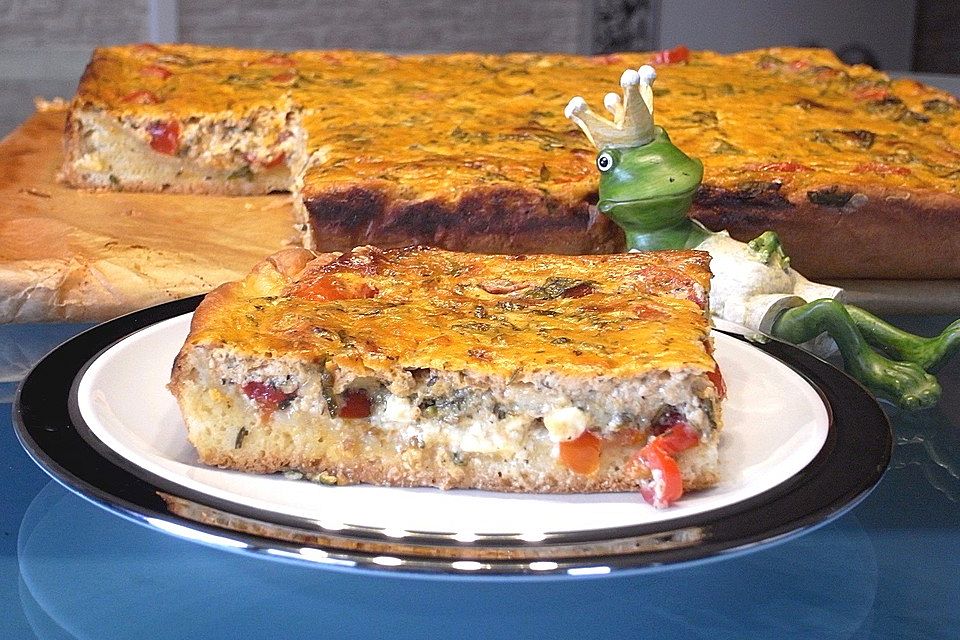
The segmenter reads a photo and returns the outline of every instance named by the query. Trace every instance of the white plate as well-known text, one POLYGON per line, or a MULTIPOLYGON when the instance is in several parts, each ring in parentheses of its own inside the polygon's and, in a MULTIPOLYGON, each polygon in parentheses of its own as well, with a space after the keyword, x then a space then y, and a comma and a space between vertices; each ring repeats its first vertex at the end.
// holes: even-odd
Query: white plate
POLYGON ((634 493, 561 495, 507 494, 466 490, 407 489, 366 486, 330 487, 275 475, 255 475, 216 469, 201 464, 189 442, 175 400, 166 388, 173 360, 187 335, 191 314, 168 319, 132 334, 110 347, 91 364, 78 383, 77 398, 80 413, 92 433, 114 452, 132 464, 179 487, 263 511, 308 519, 331 530, 348 526, 382 529, 402 535, 404 531, 456 534, 458 539, 471 540, 474 535, 510 534, 534 541, 549 533, 589 531, 662 522, 730 506, 778 486, 803 469, 820 452, 829 431, 829 413, 818 392, 788 366, 748 344, 722 334, 715 334, 716 354, 729 391, 723 406, 724 424, 720 447, 722 479, 714 489, 688 494, 669 509, 655 510, 634 493))

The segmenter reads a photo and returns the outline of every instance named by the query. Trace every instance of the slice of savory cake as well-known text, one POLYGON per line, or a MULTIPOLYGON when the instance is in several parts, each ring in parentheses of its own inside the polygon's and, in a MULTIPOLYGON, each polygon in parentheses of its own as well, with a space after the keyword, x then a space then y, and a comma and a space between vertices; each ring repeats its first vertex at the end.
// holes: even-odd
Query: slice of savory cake
POLYGON ((423 248, 390 250, 362 247, 347 253, 318 255, 302 249, 288 249, 262 262, 242 281, 225 284, 207 296, 196 311, 188 339, 175 361, 170 387, 180 406, 191 440, 204 463, 251 472, 298 471, 313 479, 333 484, 363 483, 536 492, 591 492, 640 490, 657 507, 671 503, 686 489, 704 488, 717 482, 722 383, 711 350, 706 310, 710 275, 707 253, 688 251, 582 256, 486 256, 423 248))
POLYGON ((293 58, 267 51, 227 49, 192 45, 146 45, 98 48, 85 72, 70 109, 65 134, 65 158, 59 178, 73 186, 102 189, 185 193, 254 194, 289 189, 294 176, 302 170, 306 160, 306 138, 300 123, 300 111, 291 98, 290 89, 297 80, 293 58))

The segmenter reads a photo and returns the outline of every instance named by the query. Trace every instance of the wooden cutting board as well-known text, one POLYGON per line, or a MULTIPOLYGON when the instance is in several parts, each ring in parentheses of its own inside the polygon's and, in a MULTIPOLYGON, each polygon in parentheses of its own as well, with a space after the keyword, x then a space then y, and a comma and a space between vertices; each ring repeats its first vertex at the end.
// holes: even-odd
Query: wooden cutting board
MULTIPOLYGON (((203 292, 246 273, 255 263, 276 250, 298 242, 289 194, 249 197, 202 196, 79 191, 59 185, 55 176, 61 161, 61 137, 65 116, 63 108, 40 110, 0 143, 0 322, 99 321, 162 302, 203 292)), ((960 313, 960 281, 844 281, 849 300, 876 313, 960 313)))
POLYGON ((227 280, 236 279, 266 255, 296 241, 289 194, 248 197, 201 196, 78 191, 58 184, 55 177, 61 161, 60 141, 66 112, 56 108, 36 113, 0 143, 0 322, 69 321, 93 321, 106 319, 147 306, 209 290, 227 280))

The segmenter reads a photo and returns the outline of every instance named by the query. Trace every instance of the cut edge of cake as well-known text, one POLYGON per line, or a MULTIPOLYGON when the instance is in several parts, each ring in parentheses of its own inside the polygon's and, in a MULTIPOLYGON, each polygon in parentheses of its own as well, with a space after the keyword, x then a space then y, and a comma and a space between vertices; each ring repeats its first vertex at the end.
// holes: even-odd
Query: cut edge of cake
MULTIPOLYGON (((339 256, 290 249, 260 263, 246 279, 225 285, 209 295, 196 311, 189 338, 177 358, 169 387, 179 402, 190 439, 206 464, 252 472, 294 472, 327 484, 367 483, 394 486, 424 486, 531 492, 602 492, 634 490, 657 474, 636 459, 639 452, 679 418, 697 434, 695 443, 671 456, 679 466, 685 491, 713 486, 719 479, 720 394, 710 369, 702 364, 640 371, 635 375, 584 377, 562 371, 533 371, 506 377, 480 371, 359 369, 330 358, 316 360, 275 352, 269 360, 236 349, 227 341, 202 337, 212 317, 228 313, 238 300, 257 298, 274 301, 311 260, 332 261, 339 256), (634 427, 596 432, 604 441, 596 470, 579 474, 560 462, 560 444, 583 436, 595 414, 617 412, 631 415, 634 427), (355 397, 362 396, 359 418, 353 418, 355 397), (503 413, 490 413, 487 398, 503 413)), ((702 348, 710 352, 709 322, 702 316, 702 348)))

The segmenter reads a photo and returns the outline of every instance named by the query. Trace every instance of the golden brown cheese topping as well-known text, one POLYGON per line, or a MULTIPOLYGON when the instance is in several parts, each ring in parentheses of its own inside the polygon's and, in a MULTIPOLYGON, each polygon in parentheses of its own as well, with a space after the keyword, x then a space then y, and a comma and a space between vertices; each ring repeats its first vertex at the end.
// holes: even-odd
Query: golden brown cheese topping
MULTIPOLYGON (((619 54, 593 58, 563 55, 515 54, 501 56, 472 54, 396 57, 383 54, 339 51, 282 53, 181 45, 140 45, 99 49, 80 87, 76 104, 127 114, 153 114, 160 118, 186 118, 209 113, 246 113, 258 108, 304 108, 310 150, 319 153, 306 178, 305 194, 372 182, 412 198, 457 198, 466 188, 517 183, 534 186, 556 196, 583 200, 595 191, 594 151, 563 114, 563 107, 574 94, 597 100, 615 85, 622 70, 652 61, 649 53, 619 54)), ((723 55, 696 51, 674 63, 657 64, 657 119, 681 149, 705 161, 705 184, 738 190, 771 183, 782 184, 780 194, 803 194, 832 185, 960 192, 960 104, 953 96, 908 80, 894 80, 865 66, 845 66, 828 51, 782 48, 723 55)), ((812 195, 830 205, 830 191, 812 195)))
POLYGON ((202 322, 196 322, 188 344, 227 344, 240 354, 334 361, 340 368, 382 371, 403 367, 509 375, 522 371, 550 370, 573 376, 628 376, 656 370, 687 369, 709 373, 716 367, 705 346, 709 329, 704 310, 710 277, 707 254, 694 251, 663 252, 598 256, 486 256, 417 248, 384 251, 366 247, 331 260, 316 259, 290 282, 257 275, 211 296, 226 302, 208 304, 202 322))

